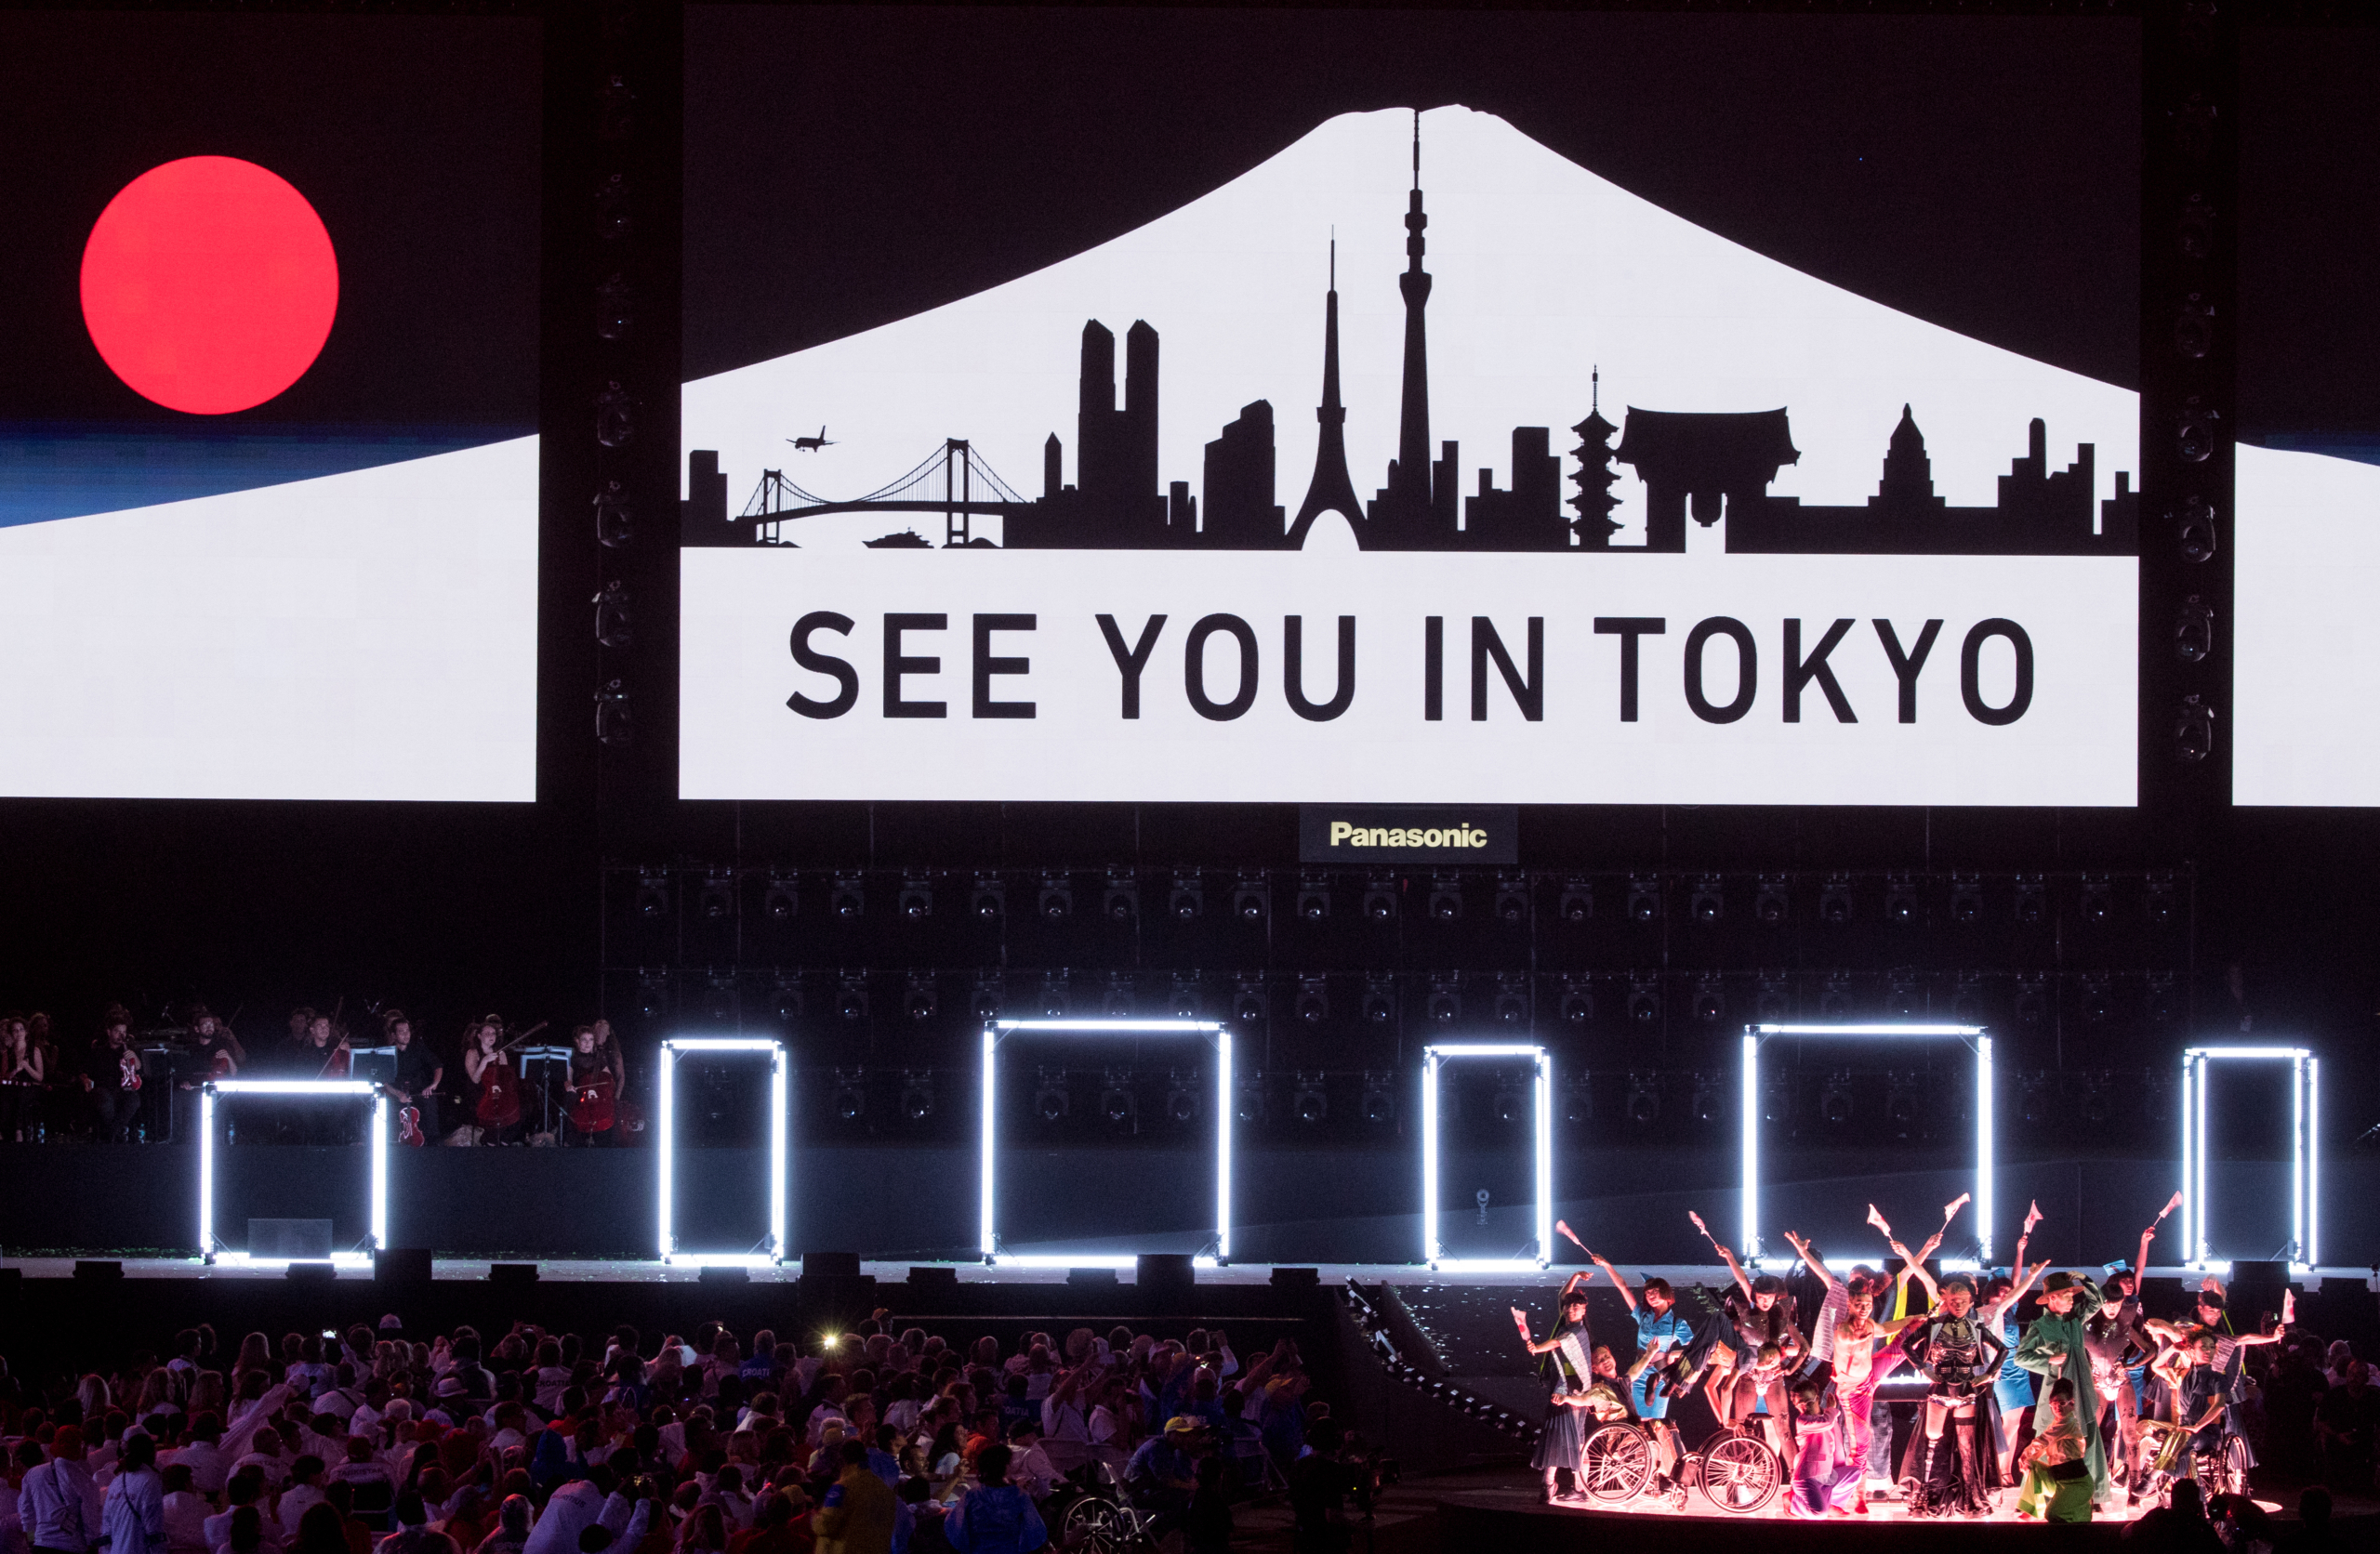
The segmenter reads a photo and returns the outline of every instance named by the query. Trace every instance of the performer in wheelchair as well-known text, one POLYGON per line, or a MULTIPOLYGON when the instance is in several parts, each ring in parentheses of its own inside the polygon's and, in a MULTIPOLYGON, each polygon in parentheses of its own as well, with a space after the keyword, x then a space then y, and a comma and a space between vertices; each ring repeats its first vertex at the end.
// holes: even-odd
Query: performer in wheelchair
POLYGON ((1674 1291, 1666 1279, 1647 1277, 1640 1288, 1633 1289, 1614 1266, 1584 1245, 1564 1221, 1556 1221, 1556 1230, 1574 1242, 1610 1279, 1632 1312, 1637 1333, 1637 1353, 1627 1373, 1629 1406, 1646 1429, 1652 1445, 1655 1473, 1651 1491, 1665 1501, 1683 1502, 1684 1490, 1677 1478, 1683 1455, 1674 1426, 1667 1417, 1673 1398, 1689 1387, 1687 1356, 1695 1341, 1694 1326, 1679 1307, 1674 1291))

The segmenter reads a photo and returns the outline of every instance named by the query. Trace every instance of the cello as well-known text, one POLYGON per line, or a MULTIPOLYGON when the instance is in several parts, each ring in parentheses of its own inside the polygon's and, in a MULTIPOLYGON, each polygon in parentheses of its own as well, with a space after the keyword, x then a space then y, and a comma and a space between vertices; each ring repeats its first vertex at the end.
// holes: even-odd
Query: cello
MULTIPOLYGON (((522 1117, 521 1079, 507 1054, 543 1028, 549 1022, 541 1021, 493 1052, 483 1053, 478 1080, 481 1088, 475 1110, 475 1119, 481 1129, 499 1131, 517 1126, 522 1117)), ((492 1020, 482 1022, 477 1030, 483 1033, 492 1026, 501 1034, 501 1021, 492 1020)))

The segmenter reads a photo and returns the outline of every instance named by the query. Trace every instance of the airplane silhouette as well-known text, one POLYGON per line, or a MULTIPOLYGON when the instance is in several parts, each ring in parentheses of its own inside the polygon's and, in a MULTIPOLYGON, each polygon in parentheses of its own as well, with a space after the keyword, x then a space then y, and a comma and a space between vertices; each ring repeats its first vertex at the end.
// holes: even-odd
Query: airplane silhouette
POLYGON ((820 433, 814 437, 805 436, 789 440, 797 451, 814 451, 836 444, 826 438, 826 427, 822 424, 820 433))

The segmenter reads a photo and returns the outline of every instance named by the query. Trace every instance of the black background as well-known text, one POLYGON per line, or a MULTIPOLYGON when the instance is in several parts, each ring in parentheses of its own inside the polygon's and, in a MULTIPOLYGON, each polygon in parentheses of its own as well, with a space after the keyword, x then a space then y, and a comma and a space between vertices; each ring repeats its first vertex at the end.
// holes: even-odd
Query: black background
POLYGON ((478 425, 525 432, 536 424, 538 369, 539 27, 528 18, 18 12, 0 15, 0 189, 7 190, 7 237, 0 257, 0 419, 142 422, 159 434, 218 436, 241 425, 478 425), (318 362, 284 393, 250 411, 197 417, 147 402, 114 376, 91 344, 80 313, 79 277, 84 244, 101 211, 126 183, 165 161, 205 153, 248 159, 289 180, 320 214, 336 251, 341 280, 336 321, 318 362))

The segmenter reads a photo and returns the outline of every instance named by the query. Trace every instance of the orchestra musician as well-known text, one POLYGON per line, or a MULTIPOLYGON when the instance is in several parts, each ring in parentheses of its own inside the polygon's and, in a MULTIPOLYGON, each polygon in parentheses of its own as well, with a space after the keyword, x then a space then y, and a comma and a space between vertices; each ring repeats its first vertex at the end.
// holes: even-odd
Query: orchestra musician
MULTIPOLYGON (((337 1080, 351 1076, 351 1047, 348 1029, 333 1015, 316 1014, 308 1024, 307 1041, 292 1066, 294 1078, 337 1080)), ((343 1144, 354 1142, 354 1118, 352 1105, 326 1102, 304 1107, 300 1124, 305 1142, 343 1144)))
POLYGON ((504 1043, 505 1025, 500 1016, 492 1014, 474 1023, 467 1034, 464 1064, 471 1088, 470 1104, 482 1144, 520 1143, 524 1122, 521 1082, 504 1043))
MULTIPOLYGON (((228 1023, 215 1016, 204 1004, 193 1006, 186 1017, 192 1032, 191 1053, 204 1066, 204 1080, 218 1080, 235 1077, 248 1055, 228 1023)), ((180 1082, 179 1089, 194 1090, 200 1079, 180 1082)))
POLYGON ((38 1134, 46 1091, 46 1068, 41 1048, 33 1043, 27 1020, 14 1012, 0 1016, 0 1141, 28 1141, 38 1134))
POLYGON ((611 1144, 617 1140, 617 1105, 623 1086, 620 1057, 607 1021, 599 1021, 594 1024, 576 1027, 573 1034, 565 1132, 566 1142, 577 1145, 611 1144))
POLYGON ((443 1064, 415 1034, 411 1021, 403 1010, 390 1007, 382 1016, 387 1043, 395 1048, 395 1072, 390 1087, 401 1108, 410 1108, 416 1113, 415 1126, 426 1142, 442 1142, 438 1088, 444 1077, 443 1064))
POLYGON ((102 1019, 102 1034, 93 1041, 80 1084, 92 1100, 96 1116, 95 1140, 105 1142, 127 1142, 141 1108, 146 1068, 140 1054, 130 1040, 130 1012, 121 1005, 111 1006, 102 1019))

